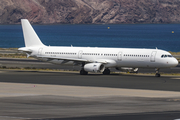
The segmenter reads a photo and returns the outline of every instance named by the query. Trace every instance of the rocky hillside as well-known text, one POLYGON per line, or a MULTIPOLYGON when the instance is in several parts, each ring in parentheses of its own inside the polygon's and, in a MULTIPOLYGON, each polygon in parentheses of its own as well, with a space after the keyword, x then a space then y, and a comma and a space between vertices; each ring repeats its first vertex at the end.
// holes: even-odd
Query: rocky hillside
POLYGON ((31 23, 40 24, 53 24, 57 23, 76 24, 83 24, 87 23, 91 24, 92 23, 94 24, 111 23, 117 24, 122 23, 180 23, 180 0, 0 0, 0 24, 20 24, 20 19, 24 18, 29 19, 31 23))

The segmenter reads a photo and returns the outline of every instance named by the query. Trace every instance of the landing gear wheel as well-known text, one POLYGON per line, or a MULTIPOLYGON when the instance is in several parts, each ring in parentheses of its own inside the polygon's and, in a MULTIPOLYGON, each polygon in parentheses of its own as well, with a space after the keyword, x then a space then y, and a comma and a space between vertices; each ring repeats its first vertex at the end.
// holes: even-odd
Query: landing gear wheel
POLYGON ((107 68, 103 71, 103 75, 109 75, 110 74, 110 70, 107 68))
POLYGON ((160 77, 160 74, 158 73, 155 74, 156 77, 160 77))
POLYGON ((156 74, 155 75, 156 77, 160 77, 159 68, 157 68, 156 70, 155 68, 156 74))
POLYGON ((83 69, 80 70, 80 75, 87 75, 89 73, 87 72, 83 69))

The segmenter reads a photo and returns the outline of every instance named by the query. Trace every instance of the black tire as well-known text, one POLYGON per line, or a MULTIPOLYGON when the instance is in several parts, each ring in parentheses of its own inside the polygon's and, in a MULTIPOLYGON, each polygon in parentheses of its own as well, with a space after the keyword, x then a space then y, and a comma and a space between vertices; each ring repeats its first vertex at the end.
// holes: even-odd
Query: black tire
POLYGON ((110 74, 110 70, 107 68, 103 71, 103 75, 109 75, 110 74))
POLYGON ((160 74, 158 73, 155 74, 156 77, 160 77, 160 74))
POLYGON ((87 75, 89 73, 87 72, 83 69, 80 70, 80 75, 87 75))

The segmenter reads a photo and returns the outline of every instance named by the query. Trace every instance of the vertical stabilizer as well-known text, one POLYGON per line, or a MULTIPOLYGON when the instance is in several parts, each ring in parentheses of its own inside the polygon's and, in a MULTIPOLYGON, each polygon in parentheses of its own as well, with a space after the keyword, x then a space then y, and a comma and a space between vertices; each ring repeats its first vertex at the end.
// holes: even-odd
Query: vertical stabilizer
POLYGON ((25 46, 28 47, 32 47, 45 46, 41 41, 34 30, 31 25, 27 19, 21 19, 21 22, 23 31, 25 46))

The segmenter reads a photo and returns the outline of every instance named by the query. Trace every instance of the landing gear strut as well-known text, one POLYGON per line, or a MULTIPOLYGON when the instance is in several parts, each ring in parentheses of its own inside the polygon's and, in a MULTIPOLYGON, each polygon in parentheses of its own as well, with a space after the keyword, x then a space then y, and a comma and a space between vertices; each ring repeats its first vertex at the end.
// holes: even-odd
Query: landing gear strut
POLYGON ((156 74, 155 75, 156 77, 160 77, 159 68, 157 68, 156 70, 155 68, 156 74))
POLYGON ((103 72, 104 75, 109 75, 110 73, 110 71, 107 67, 103 72))
POLYGON ((82 69, 80 71, 80 75, 87 75, 88 73, 88 72, 84 70, 84 67, 85 63, 82 63, 82 69))
POLYGON ((87 75, 89 73, 85 71, 83 67, 80 71, 80 75, 87 75))

